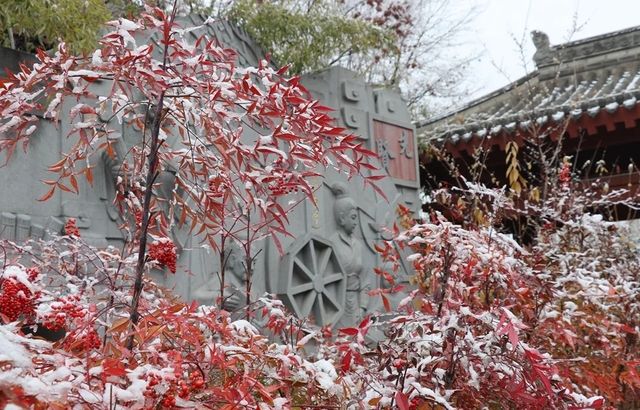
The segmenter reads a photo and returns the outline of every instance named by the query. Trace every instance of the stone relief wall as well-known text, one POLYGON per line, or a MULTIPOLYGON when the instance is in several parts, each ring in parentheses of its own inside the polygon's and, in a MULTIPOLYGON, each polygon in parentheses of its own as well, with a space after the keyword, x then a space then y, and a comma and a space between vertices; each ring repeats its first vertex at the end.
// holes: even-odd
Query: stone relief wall
MULTIPOLYGON (((419 188, 416 138, 407 108, 396 91, 373 88, 352 72, 339 68, 333 68, 304 78, 303 83, 323 104, 333 107, 340 123, 362 139, 368 148, 378 153, 381 159, 375 164, 390 177, 378 182, 387 199, 370 190, 364 191, 362 181, 350 180, 332 170, 327 170, 324 177, 315 179, 317 208, 310 203, 302 203, 291 213, 289 230, 296 237, 283 239, 282 244, 285 254, 281 256, 270 239, 259 242, 252 283, 252 298, 258 297, 266 292, 275 293, 300 317, 310 317, 319 325, 353 325, 366 313, 380 308, 378 301, 368 297, 368 291, 381 285, 373 270, 381 261, 374 248, 375 242, 390 237, 388 231, 396 219, 396 208, 400 203, 417 212, 419 208, 418 192, 419 188)), ((114 181, 123 170, 127 149, 140 138, 140 130, 109 123, 120 132, 115 158, 100 154, 93 158, 94 187, 80 181, 80 196, 58 191, 49 201, 41 202, 35 200, 47 191, 40 181, 48 178, 47 166, 59 160, 70 144, 63 136, 68 134, 70 125, 63 120, 58 124, 43 122, 27 154, 18 151, 7 167, 0 172, 0 184, 5 188, 0 200, 0 238, 12 240, 43 238, 59 233, 68 218, 75 218, 82 235, 90 244, 100 247, 123 244, 124 235, 118 228, 123 218, 112 204, 115 194, 114 181)), ((173 289, 183 298, 212 304, 219 294, 219 256, 200 246, 198 238, 187 234, 187 229, 174 227, 173 239, 179 251, 178 274, 156 271, 152 272, 153 279, 173 289)), ((228 47, 238 50, 240 65, 256 65, 261 52, 243 32, 224 22, 209 24, 204 30, 228 47)), ((225 307, 233 311, 245 305, 243 252, 236 246, 232 246, 228 252, 225 274, 230 289, 226 291, 225 307)), ((162 178, 159 195, 172 189, 173 176, 169 169, 162 178)), ((190 16, 188 23, 201 24, 201 18, 190 16)), ((405 266, 403 275, 408 276, 409 268, 405 266)))

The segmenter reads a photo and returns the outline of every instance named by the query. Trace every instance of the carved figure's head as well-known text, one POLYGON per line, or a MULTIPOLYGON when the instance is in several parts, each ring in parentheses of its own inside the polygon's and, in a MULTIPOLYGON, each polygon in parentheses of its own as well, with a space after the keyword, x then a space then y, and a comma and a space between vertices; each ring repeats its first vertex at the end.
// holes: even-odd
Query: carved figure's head
POLYGON ((348 235, 352 235, 357 225, 358 221, 357 206, 354 200, 347 195, 346 188, 344 184, 338 182, 332 185, 331 188, 332 192, 336 195, 336 200, 334 204, 334 214, 337 225, 341 229, 348 235))
POLYGON ((531 34, 532 40, 537 50, 542 50, 549 49, 550 45, 550 42, 547 34, 541 31, 535 30, 531 32, 531 34))

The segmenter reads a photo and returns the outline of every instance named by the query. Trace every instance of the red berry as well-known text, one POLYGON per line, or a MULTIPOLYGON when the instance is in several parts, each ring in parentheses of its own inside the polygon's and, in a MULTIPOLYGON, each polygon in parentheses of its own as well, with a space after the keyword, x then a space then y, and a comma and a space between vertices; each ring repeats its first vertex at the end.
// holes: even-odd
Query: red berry
POLYGON ((150 244, 148 254, 150 259, 154 260, 158 262, 162 265, 167 267, 172 273, 176 273, 176 265, 177 259, 176 248, 172 241, 167 238, 163 238, 150 244))
POLYGON ((165 407, 171 407, 175 406, 176 401, 174 396, 168 393, 170 393, 171 392, 167 392, 167 393, 163 399, 161 404, 165 407))

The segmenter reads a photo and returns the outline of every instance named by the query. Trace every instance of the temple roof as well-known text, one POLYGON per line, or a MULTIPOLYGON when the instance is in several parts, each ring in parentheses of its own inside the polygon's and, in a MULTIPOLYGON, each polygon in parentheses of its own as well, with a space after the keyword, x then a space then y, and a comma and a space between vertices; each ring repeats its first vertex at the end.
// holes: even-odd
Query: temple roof
POLYGON ((592 131, 603 122, 619 122, 630 128, 636 124, 628 118, 640 118, 640 26, 567 43, 551 46, 545 33, 537 31, 532 32, 532 39, 537 51, 533 57, 537 69, 532 73, 451 113, 416 124, 423 138, 455 144, 478 138, 484 138, 530 130, 534 126, 542 127, 566 123, 568 119, 573 122, 584 122, 592 131))

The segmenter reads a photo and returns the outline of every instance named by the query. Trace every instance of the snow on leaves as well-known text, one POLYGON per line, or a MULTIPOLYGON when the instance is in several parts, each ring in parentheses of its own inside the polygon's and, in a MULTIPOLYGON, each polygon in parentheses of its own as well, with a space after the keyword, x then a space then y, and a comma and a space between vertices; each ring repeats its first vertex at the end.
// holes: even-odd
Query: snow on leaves
MULTIPOLYGON (((390 286, 377 291, 391 316, 366 318, 356 327, 333 333, 328 329, 311 329, 287 313, 281 301, 264 298, 246 307, 247 320, 235 320, 223 310, 181 303, 168 291, 146 281, 137 309, 139 320, 133 323, 129 312, 137 254, 110 249, 98 250, 87 246, 71 222, 64 237, 22 246, 4 241, 12 256, 2 269, 0 304, 0 405, 51 408, 73 405, 94 408, 207 407, 225 409, 245 408, 338 407, 346 402, 362 408, 599 408, 620 403, 638 391, 638 259, 610 224, 583 212, 587 209, 565 180, 551 206, 534 210, 545 222, 535 247, 526 250, 484 223, 498 218, 476 218, 476 224, 464 228, 435 214, 404 232, 394 229, 395 240, 377 244, 387 269, 375 270, 390 286), (391 305, 392 290, 401 289, 392 269, 402 261, 398 250, 410 250, 407 262, 415 266, 415 289, 396 306, 391 305), (260 331, 252 324, 256 319, 263 323, 260 331)), ((270 234, 286 234, 288 204, 314 196, 307 179, 332 166, 350 175, 367 173, 371 153, 332 121, 326 108, 311 100, 297 80, 263 62, 257 68, 237 68, 235 54, 206 36, 189 38, 200 29, 179 29, 161 9, 149 9, 138 21, 118 20, 101 42, 101 48, 88 57, 71 57, 63 43, 52 56, 40 51, 36 65, 6 77, 0 90, 0 148, 10 154, 33 136, 41 116, 59 123, 69 120, 73 147, 49 168, 56 176, 43 200, 59 189, 77 193, 79 175, 92 182, 91 158, 105 154, 116 173, 116 205, 122 208, 134 245, 142 225, 150 224, 153 242, 148 260, 174 269, 176 246, 166 239, 173 224, 185 225, 215 246, 222 235, 238 241, 239 231, 247 231, 247 243, 270 234), (124 148, 112 120, 139 133, 137 145, 124 148), (143 196, 152 189, 141 176, 152 175, 154 197, 150 214, 142 215, 143 196), (159 126, 155 152, 147 139, 151 126, 159 126), (144 160, 154 154, 158 162, 144 160)), ((471 185, 484 198, 512 207, 501 192, 471 185)), ((464 219, 463 207, 451 207, 464 219)))
MULTIPOLYGON (((72 122, 69 133, 77 142, 50 170, 58 175, 42 200, 50 198, 57 188, 75 192, 77 176, 89 176, 92 158, 103 152, 113 158, 119 155, 115 146, 120 139, 110 121, 126 122, 128 128, 141 130, 140 141, 144 141, 152 127, 154 109, 160 102, 163 108, 159 132, 158 169, 153 172, 176 174, 172 198, 162 198, 170 209, 162 209, 166 215, 178 215, 215 248, 215 236, 228 231, 227 222, 235 226, 249 213, 255 213, 251 227, 266 234, 283 233, 288 208, 279 204, 282 196, 298 193, 297 203, 302 197, 313 198, 313 190, 307 182, 308 177, 327 166, 335 167, 349 175, 364 175, 371 152, 362 147, 354 136, 335 126, 325 107, 312 100, 297 78, 286 78, 286 69, 276 70, 265 60, 257 67, 238 67, 235 52, 221 47, 217 41, 204 34, 194 40, 193 33, 206 31, 206 26, 184 30, 160 9, 148 8, 137 22, 123 19, 110 23, 112 30, 101 39, 101 48, 88 57, 71 56, 63 43, 53 55, 39 53, 36 64, 6 78, 0 93, 0 129, 3 137, 0 148, 11 154, 19 142, 27 143, 39 119, 33 113, 43 113, 45 118, 72 122), (219 186, 226 186, 225 195, 217 195, 219 186), (65 101, 74 102, 67 116, 65 101), (217 181, 213 188, 209 182, 212 175, 217 181), (43 92, 51 98, 42 99, 43 92)), ((148 164, 132 156, 149 154, 149 145, 140 152, 121 150, 126 157, 115 160, 131 163, 125 189, 137 185, 144 187, 148 164)), ((173 221, 169 219, 154 226, 159 236, 173 221)), ((152 212, 161 212, 157 202, 152 212)))

